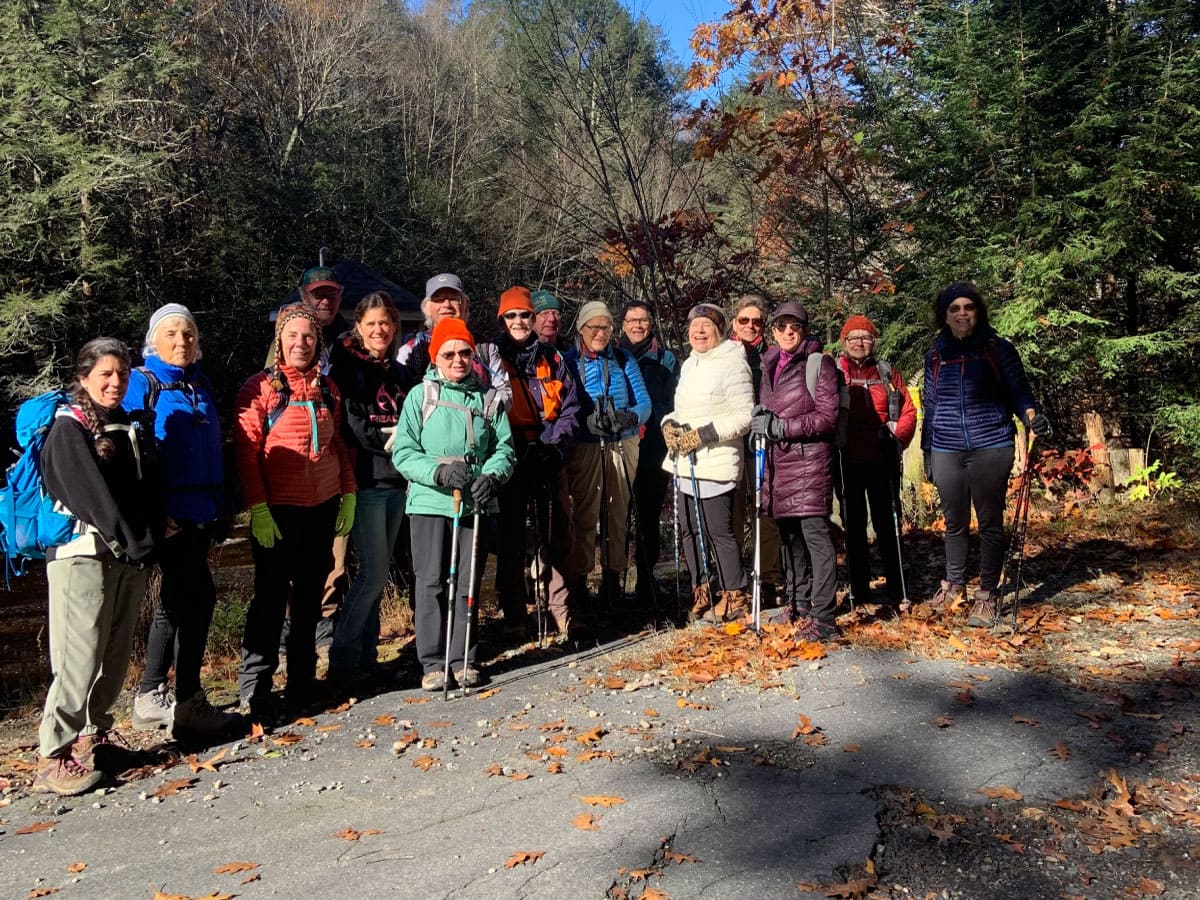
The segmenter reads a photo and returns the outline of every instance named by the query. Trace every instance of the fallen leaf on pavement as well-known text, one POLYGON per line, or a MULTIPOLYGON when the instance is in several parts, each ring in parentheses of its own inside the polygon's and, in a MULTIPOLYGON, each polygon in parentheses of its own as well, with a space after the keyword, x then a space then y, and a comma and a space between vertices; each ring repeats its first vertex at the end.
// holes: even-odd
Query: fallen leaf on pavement
POLYGON ((546 753, 551 756, 561 758, 568 756, 570 752, 566 747, 558 746, 550 746, 546 748, 546 753))
POLYGON ((1053 747, 1049 749, 1049 753, 1058 757, 1060 760, 1065 761, 1070 757, 1071 753, 1065 742, 1059 741, 1053 747))
POLYGON ((32 889, 27 896, 30 898, 37 898, 46 897, 60 892, 61 888, 53 887, 55 888, 42 888, 32 889))
POLYGON ((187 757, 187 763, 193 774, 203 770, 215 773, 218 770, 217 763, 226 756, 229 748, 226 747, 216 754, 207 760, 199 761, 196 754, 192 754, 187 757))
POLYGON ((562 763, 555 761, 551 761, 546 767, 548 774, 561 774, 564 770, 562 763))
POLYGON ((406 704, 413 705, 422 704, 430 702, 432 698, 428 697, 407 697, 403 699, 406 704))
POLYGON ((669 894, 651 886, 647 886, 637 900, 669 900, 669 894))
POLYGON ((660 713, 655 709, 651 708, 647 708, 643 710, 643 715, 649 718, 659 717, 660 713))
POLYGON ((953 717, 947 712, 935 717, 930 722, 939 728, 944 728, 952 726, 955 724, 953 717))
POLYGON ((439 760, 431 755, 426 754, 416 758, 412 761, 412 765, 424 771, 428 771, 439 764, 439 760))
POLYGON ((1032 727, 1040 727, 1041 723, 1038 720, 1019 715, 1012 716, 1012 721, 1016 724, 1023 724, 1032 727))
POLYGON ((277 746, 285 746, 298 743, 303 740, 303 736, 294 732, 288 731, 271 738, 271 743, 277 746))
POLYGON ((584 763, 597 759, 613 760, 614 756, 611 751, 591 750, 577 755, 577 761, 584 763))
POLYGON ((591 813, 583 812, 571 820, 571 824, 579 830, 599 831, 599 827, 596 823, 600 820, 591 813))
POLYGON ((580 796, 580 801, 588 805, 601 806, 607 808, 625 803, 624 798, 618 796, 602 795, 594 795, 590 796, 580 796))
POLYGON ((674 851, 669 848, 664 848, 664 860, 667 864, 673 862, 678 864, 689 863, 700 863, 699 859, 690 854, 681 853, 674 851))
POLYGON ((49 830, 59 824, 58 820, 44 820, 32 824, 19 829, 14 833, 17 835, 26 835, 49 830))
POLYGON ((241 880, 239 884, 244 885, 259 881, 261 880, 261 873, 254 873, 241 880))
POLYGON ((981 794, 993 799, 999 799, 1017 801, 1024 799, 1022 794, 1018 791, 1010 787, 1004 786, 997 786, 995 787, 986 787, 978 789, 977 793, 981 794))
POLYGON ((370 829, 358 830, 348 827, 346 827, 339 832, 332 835, 332 837, 352 842, 358 841, 361 837, 380 834, 384 832, 378 829, 370 829))
POLYGON ((498 688, 491 688, 481 692, 477 695, 477 699, 484 700, 496 695, 501 690, 498 688))
POLYGON ((544 856, 544 851, 515 851, 504 864, 504 868, 513 868, 519 865, 530 865, 534 864, 544 856))
POLYGON ((176 795, 182 791, 192 788, 198 782, 198 778, 182 778, 169 781, 159 786, 151 795, 158 798, 163 798, 176 795))
POLYGON ((380 714, 373 719, 372 722, 375 726, 385 727, 393 725, 397 721, 395 715, 389 714, 380 714))
POLYGON ((522 781, 530 779, 531 775, 529 773, 517 772, 509 776, 508 777, 510 781, 522 781))
POLYGON ((1164 893, 1165 889, 1161 882, 1153 880, 1143 877, 1133 889, 1139 896, 1158 896, 1164 893))
POLYGON ((249 871, 258 868, 260 864, 252 862, 233 862, 219 866, 214 870, 214 874, 234 874, 249 871))
POLYGON ((76 874, 82 872, 87 868, 87 864, 83 862, 77 862, 67 866, 67 873, 76 874))
POLYGON ((315 719, 308 717, 299 717, 292 723, 297 726, 306 727, 314 726, 317 724, 315 719))
POLYGON ((367 739, 361 739, 354 742, 354 747, 362 749, 369 749, 375 747, 374 741, 367 739))
POLYGON ((860 744, 850 743, 843 746, 843 751, 849 753, 855 753, 860 752, 862 748, 860 744))
POLYGON ((321 733, 326 733, 336 731, 342 729, 345 725, 342 723, 332 723, 317 727, 316 730, 321 733))
POLYGON ((606 733, 600 725, 589 731, 575 736, 575 741, 585 744, 599 742, 606 733))
POLYGON ((799 714, 799 722, 793 733, 792 738, 794 740, 798 737, 811 734, 819 730, 816 726, 813 726, 810 718, 803 714, 799 714))
POLYGON ((604 679, 602 683, 605 688, 611 690, 623 690, 627 683, 626 680, 614 675, 610 675, 604 679))

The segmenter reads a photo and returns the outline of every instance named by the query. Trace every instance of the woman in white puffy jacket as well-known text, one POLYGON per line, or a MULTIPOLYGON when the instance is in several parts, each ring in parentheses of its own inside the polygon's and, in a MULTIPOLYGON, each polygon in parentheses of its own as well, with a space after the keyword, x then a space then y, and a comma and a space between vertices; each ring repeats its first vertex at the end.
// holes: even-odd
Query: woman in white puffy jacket
POLYGON ((683 505, 679 515, 684 550, 693 585, 693 617, 703 614, 712 621, 734 620, 748 610, 747 581, 732 523, 734 493, 741 481, 743 461, 743 437, 748 431, 754 401, 751 374, 744 349, 738 342, 725 340, 726 324, 725 314, 713 304, 698 304, 689 313, 689 342, 693 351, 682 367, 675 396, 676 408, 663 418, 663 432, 669 453, 662 467, 673 474, 677 470, 683 505), (698 501, 704 527, 703 540, 709 571, 703 571, 697 530, 696 505, 698 501), (717 591, 714 605, 712 587, 717 591))

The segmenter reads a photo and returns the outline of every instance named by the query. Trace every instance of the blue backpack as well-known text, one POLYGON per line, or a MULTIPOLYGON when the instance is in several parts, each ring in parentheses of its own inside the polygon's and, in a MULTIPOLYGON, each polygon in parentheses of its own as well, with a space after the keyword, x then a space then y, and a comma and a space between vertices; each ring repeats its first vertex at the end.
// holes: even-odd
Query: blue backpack
POLYGON ((16 415, 16 438, 21 451, 19 458, 7 469, 4 486, 0 488, 0 549, 5 557, 5 577, 24 574, 25 559, 44 559, 47 549, 70 541, 76 528, 77 520, 49 495, 44 484, 41 468, 41 453, 48 432, 57 414, 80 416, 72 407, 69 395, 62 391, 50 391, 32 398, 21 404, 16 415))

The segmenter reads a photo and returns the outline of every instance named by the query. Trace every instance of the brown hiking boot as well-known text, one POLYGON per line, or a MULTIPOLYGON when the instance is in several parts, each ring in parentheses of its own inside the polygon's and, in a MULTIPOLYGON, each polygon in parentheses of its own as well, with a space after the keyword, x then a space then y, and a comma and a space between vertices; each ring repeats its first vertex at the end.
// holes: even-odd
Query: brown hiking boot
POLYGON ((953 612, 958 610, 965 602, 966 598, 964 585, 951 583, 942 579, 939 589, 926 605, 928 613, 933 614, 948 611, 953 612))
POLYGON ((974 593, 974 601, 967 622, 968 626, 985 628, 993 626, 996 622, 998 614, 998 606, 994 592, 981 589, 974 593))
POLYGON ((704 615, 704 620, 710 622, 717 623, 736 620, 749 611, 749 597, 744 591, 720 591, 718 601, 712 611, 704 615))
POLYGON ((692 591, 693 599, 693 604, 689 616, 689 620, 694 620, 699 618, 709 611, 711 605, 708 584, 704 583, 694 587, 692 591))
POLYGON ((40 757, 31 790, 36 793, 45 793, 52 792, 62 796, 72 796, 88 792, 100 786, 105 780, 105 774, 97 769, 83 764, 69 750, 59 757, 40 757))

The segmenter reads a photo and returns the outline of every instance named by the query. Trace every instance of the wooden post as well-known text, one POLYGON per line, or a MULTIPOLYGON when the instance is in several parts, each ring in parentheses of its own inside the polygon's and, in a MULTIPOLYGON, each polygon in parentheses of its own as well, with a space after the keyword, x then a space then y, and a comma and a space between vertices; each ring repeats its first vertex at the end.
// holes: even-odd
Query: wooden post
POLYGON ((1102 417, 1094 411, 1090 411, 1083 414, 1084 427, 1089 450, 1092 456, 1094 465, 1093 487, 1110 488, 1114 487, 1113 474, 1105 438, 1102 417))

